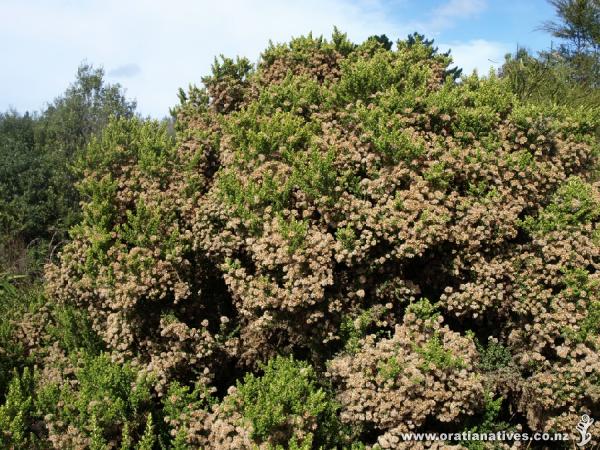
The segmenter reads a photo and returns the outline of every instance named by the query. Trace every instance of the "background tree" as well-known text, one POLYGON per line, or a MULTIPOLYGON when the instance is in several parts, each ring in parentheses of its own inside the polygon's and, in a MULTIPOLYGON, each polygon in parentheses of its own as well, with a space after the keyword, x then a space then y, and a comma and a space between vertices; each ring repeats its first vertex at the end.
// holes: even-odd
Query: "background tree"
POLYGON ((562 41, 558 53, 572 65, 575 81, 591 87, 598 88, 600 69, 599 59, 600 55, 600 0, 549 0, 555 8, 560 21, 548 21, 541 27, 562 41))
POLYGON ((507 55, 505 62, 500 71, 500 75, 508 79, 514 92, 523 100, 556 104, 585 105, 596 105, 600 100, 600 0, 549 0, 555 8, 558 20, 546 22, 540 27, 560 40, 559 46, 534 55, 524 49, 519 49, 513 54, 507 55))
POLYGON ((111 116, 122 117, 130 117, 135 113, 136 102, 127 100, 123 88, 118 84, 107 84, 104 80, 104 70, 84 63, 78 69, 75 81, 66 91, 63 96, 57 98, 51 103, 40 118, 36 137, 39 144, 56 152, 60 151, 68 156, 72 156, 86 145, 92 136, 97 134, 104 128, 111 116))
POLYGON ((79 214, 79 197, 75 188, 76 176, 70 166, 93 137, 99 134, 112 116, 129 117, 134 115, 136 103, 127 99, 120 84, 109 84, 104 81, 104 70, 84 63, 78 69, 75 80, 61 97, 57 97, 41 114, 25 115, 12 111, 0 115, 0 234, 2 238, 0 246, 0 267, 21 272, 43 255, 49 241, 60 241, 66 237, 68 229, 77 221, 79 214))

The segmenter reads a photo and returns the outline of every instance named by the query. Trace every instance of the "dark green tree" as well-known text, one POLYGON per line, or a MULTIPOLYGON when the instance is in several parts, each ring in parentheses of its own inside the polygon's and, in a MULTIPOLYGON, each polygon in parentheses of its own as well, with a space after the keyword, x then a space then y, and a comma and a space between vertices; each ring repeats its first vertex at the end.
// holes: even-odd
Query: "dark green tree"
MULTIPOLYGON (((427 39, 424 35, 417 32, 412 32, 414 33, 408 35, 406 41, 406 45, 410 48, 414 46, 414 45, 423 44, 430 50, 430 56, 434 56, 435 54, 440 53, 438 47, 434 45, 434 39, 427 39)), ((444 73, 446 77, 450 76, 452 80, 456 80, 461 77, 462 73, 462 69, 457 66, 451 67, 453 68, 447 67, 444 73)), ((440 54, 446 57, 450 57, 451 51, 449 50, 445 52, 440 54)))
POLYGON ((382 45, 385 49, 389 51, 392 49, 393 43, 385 34, 380 34, 382 35, 374 35, 369 37, 368 39, 371 39, 376 41, 382 45))
POLYGON ((568 47, 570 51, 577 54, 586 53, 598 53, 600 50, 600 1, 596 0, 548 0, 555 7, 556 13, 561 21, 548 21, 543 24, 542 28, 561 40, 565 41, 564 45, 568 47))

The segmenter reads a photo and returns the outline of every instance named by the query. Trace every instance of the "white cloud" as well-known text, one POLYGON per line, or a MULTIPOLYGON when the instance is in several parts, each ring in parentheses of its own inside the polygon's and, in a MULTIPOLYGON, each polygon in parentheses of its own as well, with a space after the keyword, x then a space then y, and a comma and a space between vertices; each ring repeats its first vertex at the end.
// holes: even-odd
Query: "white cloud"
POLYGON ((450 0, 438 8, 434 12, 433 17, 438 20, 442 20, 448 18, 462 18, 469 17, 480 12, 485 9, 487 3, 483 0, 450 0))
POLYGON ((481 75, 487 75, 491 67, 498 68, 503 64, 505 54, 511 51, 511 46, 505 43, 478 39, 463 43, 459 42, 448 44, 439 44, 440 51, 446 51, 451 48, 451 55, 455 64, 463 69, 463 74, 470 74, 474 69, 481 75))
POLYGON ((138 64, 132 63, 121 65, 113 69, 109 70, 107 74, 109 77, 120 78, 127 78, 136 76, 141 73, 141 69, 138 64))

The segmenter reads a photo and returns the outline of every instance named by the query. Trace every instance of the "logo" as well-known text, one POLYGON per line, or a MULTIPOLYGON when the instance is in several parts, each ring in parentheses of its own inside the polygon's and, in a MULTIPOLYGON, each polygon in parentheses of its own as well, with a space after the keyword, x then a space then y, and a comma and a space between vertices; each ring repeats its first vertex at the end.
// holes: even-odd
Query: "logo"
POLYGON ((581 441, 576 443, 580 447, 582 447, 588 443, 589 443, 592 438, 592 434, 588 432, 588 430, 594 422, 594 419, 590 417, 585 413, 581 418, 580 422, 576 426, 576 430, 581 434, 581 441))

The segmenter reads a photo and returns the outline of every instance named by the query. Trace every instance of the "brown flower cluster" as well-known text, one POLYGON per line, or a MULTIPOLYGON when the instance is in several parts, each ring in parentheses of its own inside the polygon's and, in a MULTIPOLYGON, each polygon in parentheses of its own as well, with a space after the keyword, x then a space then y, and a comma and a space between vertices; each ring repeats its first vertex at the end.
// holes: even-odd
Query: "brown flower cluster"
POLYGON ((376 429, 378 443, 383 448, 400 448, 402 443, 400 434, 420 430, 427 420, 448 423, 454 422, 481 409, 484 389, 481 377, 474 371, 477 358, 477 352, 473 341, 443 326, 441 316, 428 319, 419 318, 409 311, 401 325, 397 325, 391 338, 377 340, 375 335, 366 336, 358 354, 342 355, 332 360, 329 370, 339 393, 338 397, 342 406, 341 419, 356 428, 367 427, 376 429))

